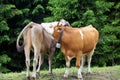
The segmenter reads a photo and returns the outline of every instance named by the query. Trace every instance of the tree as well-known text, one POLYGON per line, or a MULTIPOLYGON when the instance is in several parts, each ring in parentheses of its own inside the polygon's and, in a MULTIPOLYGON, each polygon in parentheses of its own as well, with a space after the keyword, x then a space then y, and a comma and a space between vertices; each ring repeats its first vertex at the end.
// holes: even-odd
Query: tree
POLYGON ((4 66, 3 65, 8 63, 11 59, 7 54, 8 54, 7 49, 6 47, 5 49, 6 44, 7 46, 10 40, 9 33, 10 29, 9 25, 7 21, 12 18, 16 15, 18 15, 22 13, 18 10, 17 10, 15 6, 10 4, 6 4, 6 5, 1 3, 0 8, 0 22, 1 26, 0 27, 0 35, 1 33, 0 38, 0 49, 1 47, 0 54, 0 71, 4 72, 5 71, 9 71, 9 69, 8 69, 4 66))

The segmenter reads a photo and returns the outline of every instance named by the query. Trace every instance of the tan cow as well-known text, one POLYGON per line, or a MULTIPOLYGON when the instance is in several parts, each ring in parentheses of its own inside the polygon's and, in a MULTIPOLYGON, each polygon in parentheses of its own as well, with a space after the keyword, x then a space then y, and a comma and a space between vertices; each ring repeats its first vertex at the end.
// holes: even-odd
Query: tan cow
MULTIPOLYGON (((69 71, 68 69, 70 65, 70 62, 72 58, 76 58, 76 66, 78 69, 78 79, 83 79, 82 77, 81 70, 82 72, 82 67, 79 66, 81 66, 80 61, 83 57, 85 55, 87 55, 88 59, 88 63, 89 67, 88 71, 90 71, 90 68, 91 58, 93 54, 95 48, 98 41, 99 34, 97 30, 91 25, 81 28, 76 28, 66 27, 68 26, 64 27, 61 25, 59 25, 55 27, 54 30, 53 36, 57 42, 59 38, 59 37, 61 34, 62 32, 62 37, 60 42, 61 46, 61 49, 65 57, 66 63, 66 67, 67 67, 65 72, 64 77, 68 77, 69 71)), ((83 64, 83 59, 82 61, 82 66, 83 64)))
POLYGON ((43 63, 43 55, 48 52, 49 52, 49 73, 52 73, 52 69, 51 67, 53 55, 55 51, 55 46, 54 46, 56 43, 51 35, 49 35, 43 27, 39 24, 32 22, 30 22, 21 32, 17 39, 17 46, 16 44, 18 51, 19 51, 23 49, 24 48, 26 60, 24 61, 26 61, 27 73, 27 80, 30 80, 30 69, 29 71, 30 63, 30 50, 34 50, 34 54, 33 65, 33 73, 32 77, 35 78, 36 78, 36 68, 38 61, 38 56, 39 58, 39 66, 37 72, 39 72, 41 64, 43 63), (22 35, 23 35, 24 42, 22 46, 19 46, 19 40, 22 35))

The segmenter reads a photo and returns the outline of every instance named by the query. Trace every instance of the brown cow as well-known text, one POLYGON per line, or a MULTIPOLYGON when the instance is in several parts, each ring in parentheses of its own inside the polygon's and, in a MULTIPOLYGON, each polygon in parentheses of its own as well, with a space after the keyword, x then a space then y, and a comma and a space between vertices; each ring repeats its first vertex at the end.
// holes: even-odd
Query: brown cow
POLYGON ((33 65, 33 73, 32 77, 35 78, 36 78, 36 68, 38 61, 38 56, 39 58, 39 63, 38 72, 40 68, 40 67, 43 62, 43 58, 42 56, 47 52, 49 52, 49 73, 52 73, 52 71, 51 67, 53 55, 55 51, 55 46, 54 46, 56 43, 51 35, 47 33, 45 29, 39 24, 32 22, 30 22, 22 31, 18 37, 17 42, 17 48, 19 52, 21 48, 21 50, 24 48, 26 60, 27 74, 27 79, 30 80, 30 73, 29 69, 30 65, 30 50, 34 50, 34 54, 33 65), (24 42, 22 46, 19 46, 19 40, 21 36, 22 34, 23 36, 24 42))
MULTIPOLYGON (((97 30, 91 25, 81 28, 76 28, 66 27, 68 26, 64 27, 61 25, 56 25, 58 26, 54 27, 54 31, 53 36, 57 42, 59 38, 59 37, 61 34, 62 32, 62 37, 60 42, 61 46, 61 49, 63 53, 65 56, 66 63, 66 67, 67 67, 65 72, 64 77, 68 77, 69 72, 68 69, 70 65, 70 61, 72 58, 76 58, 76 66, 78 69, 78 79, 82 79, 81 70, 82 72, 82 67, 79 66, 81 66, 80 63, 81 57, 82 59, 84 55, 87 55, 88 59, 89 70, 87 71, 90 71, 90 68, 91 58, 93 54, 95 48, 98 41, 99 34, 97 30)), ((82 61, 82 66, 83 64, 83 59, 82 61)))

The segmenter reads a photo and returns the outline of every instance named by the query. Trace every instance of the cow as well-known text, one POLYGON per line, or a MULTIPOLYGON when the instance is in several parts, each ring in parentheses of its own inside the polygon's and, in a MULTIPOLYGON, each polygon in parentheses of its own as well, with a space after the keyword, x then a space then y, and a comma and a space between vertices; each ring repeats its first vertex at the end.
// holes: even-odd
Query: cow
POLYGON ((40 68, 41 64, 42 66, 43 60, 43 55, 47 52, 49 52, 49 73, 52 73, 51 65, 53 56, 55 51, 55 46, 54 48, 55 43, 54 39, 50 36, 52 35, 49 35, 43 27, 39 24, 32 22, 31 22, 26 26, 26 28, 27 26, 28 28, 21 32, 19 36, 18 35, 17 44, 17 49, 19 50, 20 48, 24 48, 26 60, 27 74, 27 79, 30 80, 30 73, 29 69, 30 63, 30 50, 33 50, 34 52, 33 67, 33 73, 32 77, 35 78, 36 78, 36 68, 38 60, 38 56, 39 58, 39 66, 37 72, 39 72, 40 68), (23 37, 24 41, 23 46, 20 47, 19 44, 19 40, 22 34, 23 34, 23 37), (29 28, 28 25, 29 26, 30 26, 29 28))
POLYGON ((61 25, 56 25, 58 26, 54 27, 54 31, 52 35, 57 42, 58 42, 58 40, 61 45, 60 47, 65 57, 66 65, 66 70, 64 74, 64 77, 68 77, 70 64, 71 59, 76 58, 76 66, 78 69, 78 79, 82 79, 80 80, 84 79, 82 77, 81 70, 82 72, 83 63, 83 59, 85 55, 88 57, 88 72, 92 71, 90 69, 90 67, 91 59, 94 52, 94 50, 98 41, 99 36, 99 32, 91 25, 85 26, 87 27, 77 28, 67 27, 67 26, 65 27, 61 25), (61 40, 60 38, 61 36, 61 40))
MULTIPOLYGON (((27 75, 26 75, 28 80, 30 80, 30 73, 29 69, 30 63, 30 50, 34 51, 33 69, 33 73, 32 77, 35 78, 36 78, 36 68, 38 60, 39 57, 39 63, 37 71, 38 73, 40 70, 40 66, 42 65, 43 61, 43 55, 47 52, 49 52, 49 73, 52 73, 52 69, 51 67, 53 55, 55 51, 55 45, 56 43, 51 35, 51 32, 49 31, 53 30, 54 26, 58 24, 58 22, 45 23, 39 24, 32 22, 31 22, 27 25, 26 25, 19 35, 17 39, 16 45, 17 49, 19 52, 23 50, 24 49, 26 60, 25 59, 26 63, 27 71, 27 75), (22 46, 19 45, 19 43, 20 37, 23 35, 24 42, 22 46)), ((63 21, 65 21, 65 20, 61 20, 61 23, 59 24, 63 24, 63 21)), ((67 23, 65 24, 64 22, 65 25, 69 23, 67 23)))

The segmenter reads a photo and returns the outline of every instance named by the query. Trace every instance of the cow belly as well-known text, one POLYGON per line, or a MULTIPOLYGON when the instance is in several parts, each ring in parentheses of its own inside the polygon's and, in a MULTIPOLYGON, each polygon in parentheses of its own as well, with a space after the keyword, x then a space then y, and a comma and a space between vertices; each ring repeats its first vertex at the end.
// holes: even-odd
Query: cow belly
POLYGON ((94 39, 95 38, 90 37, 92 38, 87 37, 85 39, 84 37, 84 42, 83 47, 84 45, 83 49, 83 53, 85 53, 89 52, 94 49, 95 45, 96 47, 96 43, 94 39))
POLYGON ((80 50, 74 50, 68 49, 70 50, 63 48, 61 48, 64 55, 69 57, 72 58, 76 57, 76 56, 80 50))
POLYGON ((94 43, 86 46, 84 46, 83 51, 83 53, 89 53, 91 51, 95 48, 95 44, 94 43))

